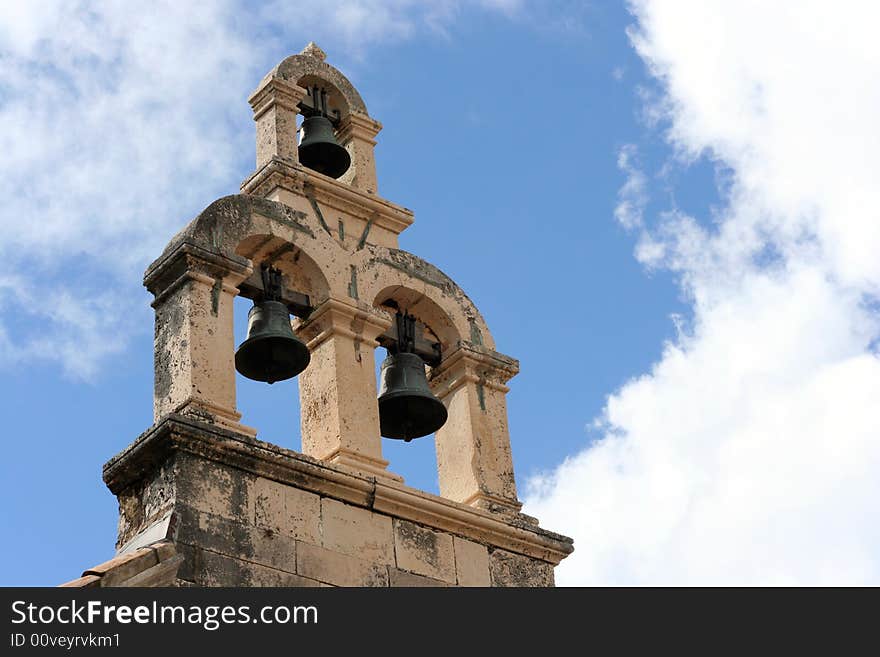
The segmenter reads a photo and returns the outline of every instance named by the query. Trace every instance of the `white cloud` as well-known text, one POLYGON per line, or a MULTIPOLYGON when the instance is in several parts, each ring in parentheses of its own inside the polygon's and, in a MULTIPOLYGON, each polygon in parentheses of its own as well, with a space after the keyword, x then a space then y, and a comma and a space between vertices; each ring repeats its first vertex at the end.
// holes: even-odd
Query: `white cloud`
POLYGON ((638 165, 633 161, 637 155, 637 149, 633 144, 628 144, 619 150, 617 165, 627 176, 626 181, 619 191, 618 196, 619 202, 615 209, 615 217, 624 228, 631 230, 642 227, 642 219, 647 199, 647 181, 644 173, 638 165))
MULTIPOLYGON (((576 552, 556 570, 561 584, 880 584, 880 423, 877 295, 880 291, 880 130, 875 117, 880 116, 880 45, 873 34, 880 13, 874 3, 811 3, 717 2, 684 3, 646 0, 632 6, 639 25, 630 34, 635 47, 665 91, 646 114, 665 117, 676 159, 705 157, 731 170, 721 213, 704 222, 673 209, 652 222, 623 221, 641 229, 637 256, 644 262, 676 271, 693 305, 693 318, 652 369, 609 397, 603 417, 605 437, 532 483, 526 508, 548 526, 569 532, 576 540, 576 552)), ((623 203, 631 197, 631 183, 620 192, 623 203)))
MULTIPOLYGON (((149 308, 139 284, 143 269, 186 220, 216 197, 236 191, 253 158, 253 132, 247 96, 270 67, 314 38, 342 59, 380 41, 409 38, 426 29, 441 29, 468 5, 458 0, 427 3, 414 0, 339 0, 332 2, 237 3, 233 1, 136 3, 120 0, 98 3, 62 0, 46 3, 0 2, 0 192, 5 200, 0 215, 0 277, 22 279, 18 293, 3 292, 0 320, 0 367, 40 357, 58 360, 73 377, 92 378, 105 357, 122 349, 134 330, 151 331, 149 308), (56 308, 19 331, 33 311, 33 300, 56 308), (68 348, 72 327, 79 346, 68 348), (116 337, 112 342, 89 337, 93 334, 116 337), (109 307, 113 312, 93 313, 95 307, 109 307)), ((486 0, 476 6, 509 15, 520 3, 486 0)))
POLYGON ((68 374, 77 378, 92 379, 103 359, 122 350, 133 330, 150 331, 149 310, 138 282, 144 267, 190 214, 213 197, 232 190, 242 156, 252 152, 242 97, 262 73, 244 37, 236 34, 230 4, 155 3, 151 4, 58 2, 50 8, 36 3, 4 3, 0 12, 0 87, 4 90, 0 103, 0 191, 4 198, 0 244, 1 274, 18 279, 13 294, 7 292, 3 308, 5 342, 0 366, 42 359, 58 360, 68 374), (222 49, 204 46, 223 42, 222 49), (234 120, 244 129, 230 129, 234 120))

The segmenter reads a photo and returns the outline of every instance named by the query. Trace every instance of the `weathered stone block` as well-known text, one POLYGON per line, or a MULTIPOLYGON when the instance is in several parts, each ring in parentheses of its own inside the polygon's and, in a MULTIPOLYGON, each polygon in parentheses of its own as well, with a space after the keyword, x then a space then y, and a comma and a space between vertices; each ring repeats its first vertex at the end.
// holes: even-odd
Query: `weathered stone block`
POLYGON ((234 520, 248 517, 254 477, 244 472, 202 459, 190 457, 185 457, 178 460, 177 486, 176 499, 194 509, 234 520))
POLYGON ((392 567, 389 567, 389 579, 391 587, 447 587, 449 584, 440 580, 415 574, 392 567))
POLYGON ((485 546, 455 536, 453 540, 457 581, 459 586, 478 587, 486 587, 491 586, 491 580, 489 572, 489 562, 488 551, 485 546))
POLYGON ((201 549, 195 549, 192 577, 185 578, 204 586, 237 586, 242 587, 259 586, 314 587, 320 585, 316 581, 297 575, 254 563, 201 549))
POLYGON ((388 574, 386 565, 373 563, 307 543, 297 542, 297 573, 301 576, 338 586, 357 587, 379 587, 388 586, 388 574))
POLYGON ((243 521, 232 521, 218 516, 181 507, 178 511, 178 540, 224 555, 253 562, 291 573, 296 573, 295 547, 296 541, 291 536, 260 527, 256 527, 243 521))
POLYGON ((120 548, 130 541, 158 518, 170 511, 175 498, 174 458, 167 460, 159 466, 151 477, 146 477, 130 486, 118 495, 119 511, 118 533, 116 547, 120 548))
POLYGON ((320 540, 321 497, 317 495, 291 486, 285 486, 284 507, 287 520, 287 533, 297 539, 318 544, 320 540))
POLYGON ((253 514, 251 522, 256 526, 280 533, 284 520, 284 492, 285 486, 274 481, 259 477, 255 481, 253 489, 253 514))
POLYGON ((253 524, 258 527, 316 544, 320 543, 320 523, 321 501, 318 495, 287 485, 263 478, 257 478, 253 486, 254 494, 253 524))
POLYGON ((554 587, 553 567, 550 563, 537 559, 495 548, 489 555, 489 567, 493 587, 554 587))
POLYGON ((329 498, 322 498, 322 506, 323 546, 329 549, 369 561, 394 564, 394 549, 391 518, 375 513, 363 508, 345 504, 329 498))
POLYGON ((456 582, 452 535, 434 531, 407 521, 394 519, 394 536, 397 567, 418 574, 442 580, 451 583, 456 582))

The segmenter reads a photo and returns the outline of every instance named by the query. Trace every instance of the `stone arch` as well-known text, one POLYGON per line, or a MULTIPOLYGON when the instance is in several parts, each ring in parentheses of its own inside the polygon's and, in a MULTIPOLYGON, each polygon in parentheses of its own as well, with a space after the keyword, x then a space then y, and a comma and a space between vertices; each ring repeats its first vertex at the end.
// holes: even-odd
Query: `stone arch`
POLYGON ((253 264, 254 269, 264 263, 272 266, 282 271, 285 288, 309 295, 312 305, 318 305, 330 297, 330 286, 323 270, 309 253, 312 249, 305 250, 302 245, 298 245, 268 233, 254 233, 242 240, 236 248, 236 253, 249 259, 253 264))
POLYGON ((320 76, 309 74, 296 80, 296 84, 305 89, 309 89, 315 86, 322 88, 327 92, 328 109, 332 112, 337 109, 339 119, 343 119, 351 114, 349 101, 346 97, 336 85, 320 76))
POLYGON ((432 389, 448 410, 448 420, 435 434, 438 474, 441 495, 452 500, 491 511, 516 514, 521 506, 517 498, 510 448, 505 395, 508 391, 506 383, 518 370, 518 362, 494 351, 494 341, 482 316, 461 288, 437 267, 408 252, 393 248, 371 246, 363 257, 358 270, 361 298, 381 308, 389 298, 417 317, 435 333, 441 344, 441 363, 430 370, 429 381, 432 389))
POLYGON ((294 84, 299 84, 301 80, 309 76, 320 79, 335 88, 339 94, 340 98, 344 100, 345 108, 344 116, 350 112, 368 115, 366 106, 362 98, 349 80, 339 70, 323 61, 320 55, 300 54, 289 56, 273 68, 264 78, 260 85, 261 87, 272 79, 278 78, 294 84))
MULTIPOLYGON (((182 243, 189 243, 212 252, 241 261, 243 257, 234 252, 240 243, 254 233, 266 232, 294 243, 302 242, 307 237, 315 237, 315 231, 307 224, 305 214, 291 207, 259 197, 242 194, 235 194, 216 199, 174 237, 163 252, 163 256, 173 251, 182 243), (256 215, 272 223, 272 229, 267 231, 264 226, 254 226, 256 215)), ((161 259, 148 268, 147 274, 161 259)))
MULTIPOLYGON (((239 194, 221 198, 212 203, 174 237, 166 248, 163 257, 186 243, 235 261, 246 267, 254 255, 260 263, 265 257, 274 258, 290 279, 304 286, 299 290, 312 296, 313 305, 337 294, 344 294, 348 288, 347 272, 331 266, 339 260, 340 245, 318 226, 313 216, 284 204, 254 196, 239 194)), ((161 257, 151 268, 161 262, 161 257)))
MULTIPOLYGON (((370 117, 363 99, 348 79, 338 70, 325 62, 325 53, 312 42, 301 53, 286 58, 267 74, 249 99, 257 126, 257 168, 259 173, 269 162, 299 163, 297 132, 301 123, 301 105, 310 87, 318 86, 326 90, 331 111, 340 119, 334 122, 335 138, 349 153, 352 162, 349 168, 338 180, 342 183, 371 194, 376 194, 378 189, 376 177, 374 152, 375 138, 382 128, 381 124, 370 117)), ((252 177, 250 184, 257 185, 252 177)))
POLYGON ((380 309, 386 300, 392 299, 428 326, 437 336, 445 354, 464 341, 494 349, 494 341, 484 319, 472 301, 456 283, 439 269, 423 259, 403 250, 371 246, 369 256, 365 258, 358 270, 358 275, 362 285, 361 297, 380 309))
POLYGON ((460 342, 462 336, 445 309, 424 293, 409 286, 398 283, 393 283, 381 289, 372 300, 372 306, 394 313, 395 308, 414 316, 417 320, 425 324, 430 333, 429 338, 440 342, 444 354, 460 342))

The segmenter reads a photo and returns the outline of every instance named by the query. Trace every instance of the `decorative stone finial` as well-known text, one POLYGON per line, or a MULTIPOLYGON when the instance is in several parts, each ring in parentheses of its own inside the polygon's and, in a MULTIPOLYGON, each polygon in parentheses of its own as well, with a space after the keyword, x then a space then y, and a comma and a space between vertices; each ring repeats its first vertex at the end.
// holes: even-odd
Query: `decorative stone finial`
POLYGON ((322 61, 326 60, 326 54, 315 42, 311 41, 301 52, 300 54, 312 57, 322 61))

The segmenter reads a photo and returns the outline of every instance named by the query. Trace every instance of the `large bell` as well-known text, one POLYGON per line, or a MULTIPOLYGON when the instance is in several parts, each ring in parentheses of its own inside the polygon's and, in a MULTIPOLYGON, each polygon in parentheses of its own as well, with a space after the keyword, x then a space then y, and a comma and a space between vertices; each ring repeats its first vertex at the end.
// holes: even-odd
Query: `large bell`
POLYGON ((338 178, 348 170, 351 160, 348 151, 336 141, 332 124, 326 116, 315 115, 304 119, 302 126, 303 134, 298 150, 300 164, 333 178, 338 178))
POLYGON ((310 353, 306 345, 294 335, 287 306, 279 301, 267 300, 254 304, 248 315, 248 337, 239 347, 235 353, 235 368, 244 376, 253 380, 271 383, 291 378, 302 372, 310 363, 310 353))
POLYGON ((424 362, 420 356, 412 353, 399 353, 387 357, 381 365, 380 388, 378 399, 381 435, 390 438, 409 440, 431 434, 443 426, 447 419, 447 411, 443 403, 431 392, 426 378, 424 362))

